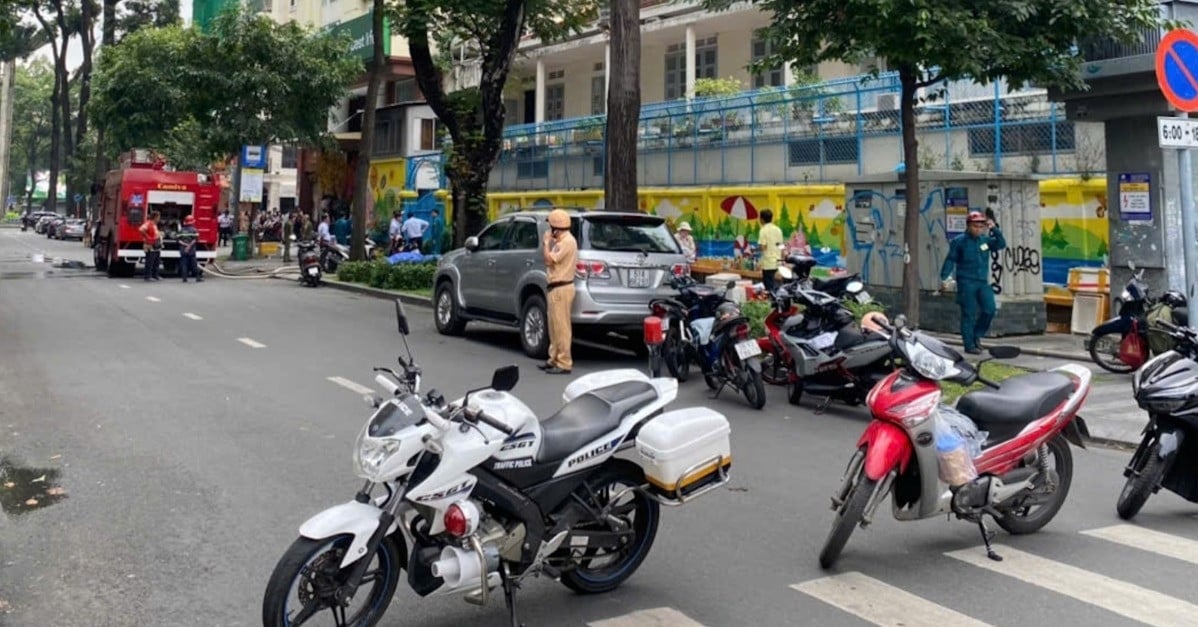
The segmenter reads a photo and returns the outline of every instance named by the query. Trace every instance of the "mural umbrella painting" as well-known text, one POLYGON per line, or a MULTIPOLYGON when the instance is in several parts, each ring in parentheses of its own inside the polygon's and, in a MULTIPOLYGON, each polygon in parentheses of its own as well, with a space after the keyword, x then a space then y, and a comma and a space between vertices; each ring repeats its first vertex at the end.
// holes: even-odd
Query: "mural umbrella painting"
POLYGON ((758 216, 758 212, 755 206, 744 196, 737 195, 726 197, 721 203, 721 209, 732 217, 744 220, 756 220, 758 216))

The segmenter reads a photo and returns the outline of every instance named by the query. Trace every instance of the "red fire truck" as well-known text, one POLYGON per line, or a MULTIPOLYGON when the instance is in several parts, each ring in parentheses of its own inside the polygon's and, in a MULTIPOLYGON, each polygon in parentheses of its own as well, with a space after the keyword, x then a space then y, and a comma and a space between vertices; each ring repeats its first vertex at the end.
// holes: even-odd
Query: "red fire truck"
POLYGON ((221 190, 219 184, 207 175, 195 172, 170 171, 165 169, 165 162, 151 151, 138 149, 121 155, 120 168, 107 172, 92 240, 96 270, 107 272, 109 276, 131 276, 137 263, 145 257, 139 229, 150 211, 160 211, 159 228, 163 237, 163 270, 169 273, 177 270, 179 257, 178 242, 175 236, 187 215, 194 215, 199 236, 197 244, 197 259, 200 264, 215 258, 218 235, 217 210, 221 190))

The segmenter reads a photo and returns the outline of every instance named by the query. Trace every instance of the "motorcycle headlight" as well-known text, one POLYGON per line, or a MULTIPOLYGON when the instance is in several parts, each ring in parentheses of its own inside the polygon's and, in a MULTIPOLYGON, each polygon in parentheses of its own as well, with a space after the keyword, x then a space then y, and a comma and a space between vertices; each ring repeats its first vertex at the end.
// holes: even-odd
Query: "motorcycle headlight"
POLYGON ((1119 298, 1123 302, 1128 302, 1132 300, 1130 292, 1125 288, 1121 293, 1119 298))
POLYGON ((941 380, 958 375, 960 371, 952 360, 936 354, 917 342, 909 343, 906 351, 910 364, 918 373, 932 380, 941 380))
POLYGON ((354 463, 354 471, 357 476, 370 481, 379 482, 383 480, 379 475, 379 471, 384 465, 400 448, 399 441, 392 439, 382 439, 372 438, 363 433, 359 438, 355 448, 354 463))

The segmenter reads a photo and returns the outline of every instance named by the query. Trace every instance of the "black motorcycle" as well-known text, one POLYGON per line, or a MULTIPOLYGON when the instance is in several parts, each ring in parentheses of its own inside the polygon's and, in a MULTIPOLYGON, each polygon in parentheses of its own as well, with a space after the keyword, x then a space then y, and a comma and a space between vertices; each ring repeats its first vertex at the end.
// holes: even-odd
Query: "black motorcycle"
MULTIPOLYGON (((311 287, 319 287, 322 277, 322 270, 320 261, 320 257, 317 251, 317 244, 313 241, 304 241, 297 244, 298 252, 298 260, 302 283, 311 287)), ((296 237, 292 236, 293 242, 296 237)))
POLYGON ((860 275, 856 273, 825 279, 814 278, 810 276, 811 271, 817 264, 817 260, 812 256, 796 254, 787 257, 786 262, 790 267, 790 272, 779 270, 782 277, 787 284, 796 283, 803 289, 817 291, 845 301, 854 301, 865 304, 871 301, 871 296, 864 290, 864 283, 860 275))
POLYGON ((1159 319, 1157 315, 1159 309, 1167 307, 1169 311, 1165 321, 1177 325, 1187 325, 1188 314, 1187 299, 1182 293, 1174 290, 1167 291, 1157 300, 1149 296, 1147 284, 1143 279, 1144 269, 1136 271, 1134 264, 1129 263, 1129 267, 1134 273, 1113 305, 1118 315, 1105 321, 1093 329, 1086 342, 1086 347, 1093 361, 1101 367, 1111 372, 1123 374, 1132 372, 1143 365, 1143 361, 1127 361, 1122 354, 1122 344, 1129 334, 1136 333, 1145 349, 1141 353, 1145 361, 1149 354, 1159 355, 1169 348, 1168 340, 1160 341, 1162 333, 1155 333, 1154 327, 1159 319))
POLYGON ((1192 502, 1198 502, 1198 332, 1188 327, 1179 327, 1160 320, 1160 325, 1168 330, 1175 342, 1174 348, 1148 361, 1133 377, 1133 391, 1138 405, 1149 413, 1149 421, 1140 444, 1124 472, 1127 481, 1117 501, 1116 510, 1121 519, 1129 520, 1137 514, 1150 496, 1163 487, 1192 502))
MULTIPOLYGON (((717 307, 727 301, 726 294, 735 284, 730 282, 722 291, 712 286, 699 283, 689 276, 667 278, 665 284, 677 290, 678 295, 667 298, 655 298, 650 301, 649 308, 653 315, 661 319, 663 342, 658 350, 660 357, 670 375, 680 382, 685 382, 689 377, 690 365, 693 360, 692 337, 689 324, 692 319, 713 318, 717 307)), ((658 376, 660 372, 652 372, 655 367, 651 361, 651 376, 658 376)))

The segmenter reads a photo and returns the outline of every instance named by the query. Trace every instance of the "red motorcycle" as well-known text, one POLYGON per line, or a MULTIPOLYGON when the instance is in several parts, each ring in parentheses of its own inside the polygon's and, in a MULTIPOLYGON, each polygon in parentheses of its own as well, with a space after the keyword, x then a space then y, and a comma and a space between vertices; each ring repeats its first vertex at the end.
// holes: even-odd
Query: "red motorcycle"
POLYGON ((790 379, 790 374, 793 368, 793 360, 782 338, 786 322, 799 312, 789 296, 783 292, 770 295, 771 310, 764 320, 763 325, 766 331, 766 335, 757 339, 758 344, 764 356, 762 366, 762 378, 765 383, 772 385, 786 385, 790 379))
POLYGON ((973 366, 954 349, 929 336, 906 327, 903 315, 875 330, 888 335, 894 354, 904 365, 872 388, 866 401, 874 417, 858 441, 842 484, 831 500, 836 519, 819 557, 822 568, 833 566, 857 524, 868 526, 878 506, 892 493, 894 517, 902 522, 949 514, 979 525, 989 558, 1002 561, 991 547, 992 534, 982 516, 989 515, 1006 531, 1013 534, 1033 533, 1049 523, 1063 505, 1071 484, 1073 465, 1069 442, 1083 448, 1082 435, 1089 436, 1083 420, 1076 415, 1090 391, 1091 371, 1071 363, 1050 371, 1016 376, 997 384, 979 375, 980 365, 992 358, 1009 359, 1020 355, 1019 347, 992 347, 990 357, 973 366), (981 382, 989 388, 963 394, 954 410, 941 404, 940 380, 966 385, 981 382), (972 435, 981 443, 977 455, 969 451, 959 433, 941 427, 962 421, 975 430, 972 435))

